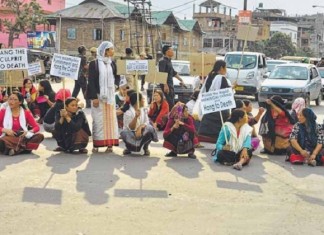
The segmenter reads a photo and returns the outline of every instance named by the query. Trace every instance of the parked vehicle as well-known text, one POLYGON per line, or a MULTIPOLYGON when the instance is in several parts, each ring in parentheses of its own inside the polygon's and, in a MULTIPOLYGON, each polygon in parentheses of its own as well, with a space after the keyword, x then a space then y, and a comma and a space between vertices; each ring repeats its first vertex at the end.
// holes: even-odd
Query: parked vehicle
POLYGON ((259 94, 259 106, 264 106, 267 99, 274 95, 280 95, 284 100, 285 98, 287 104, 292 104, 294 100, 298 97, 303 97, 309 107, 310 101, 315 100, 317 106, 321 105, 322 95, 321 91, 322 85, 321 78, 317 69, 314 65, 310 64, 296 63, 291 63, 289 64, 277 65, 268 78, 262 83, 261 90, 259 94))
MULTIPOLYGON (((173 78, 174 87, 175 93, 175 102, 176 102, 180 101, 185 103, 189 101, 192 94, 195 89, 195 88, 199 87, 199 83, 200 81, 198 77, 191 76, 190 73, 190 62, 188 61, 172 60, 172 64, 175 71, 177 71, 181 78, 183 79, 185 86, 181 86, 179 81, 177 78, 173 78)), ((148 84, 147 95, 148 103, 151 103, 153 88, 153 86, 155 90, 160 88, 160 84, 156 84, 150 83, 148 84)))
POLYGON ((284 64, 291 63, 290 61, 284 60, 267 60, 267 75, 269 76, 270 74, 276 66, 280 64, 284 64))
POLYGON ((318 70, 321 78, 322 86, 321 90, 322 92, 322 99, 324 99, 324 67, 317 67, 318 70))
POLYGON ((316 65, 320 60, 320 58, 308 57, 292 56, 283 56, 285 57, 281 57, 280 60, 285 60, 297 63, 299 62, 300 63, 307 63, 316 65))
POLYGON ((227 66, 227 77, 232 83, 237 80, 236 94, 246 95, 250 95, 254 96, 257 101, 258 97, 258 94, 260 90, 261 84, 265 78, 267 70, 267 63, 265 55, 261 53, 253 52, 245 52, 242 59, 242 52, 230 52, 225 54, 225 59, 227 66), (239 77, 237 77, 239 69, 239 77))

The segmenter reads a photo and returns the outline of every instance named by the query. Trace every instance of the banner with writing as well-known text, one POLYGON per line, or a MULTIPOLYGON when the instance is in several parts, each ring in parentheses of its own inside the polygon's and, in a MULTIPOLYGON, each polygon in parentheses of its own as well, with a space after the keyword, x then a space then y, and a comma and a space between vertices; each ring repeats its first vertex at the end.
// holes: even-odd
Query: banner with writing
POLYGON ((25 48, 15 48, 13 49, 1 49, 0 52, 0 71, 9 70, 23 70, 28 68, 27 49, 25 48))
POLYGON ((76 80, 78 79, 79 70, 81 61, 81 58, 60 54, 55 53, 52 62, 50 73, 51 75, 56 76, 63 78, 68 78, 76 80))
POLYGON ((201 103, 201 107, 203 115, 211 113, 218 112, 224 110, 228 110, 236 107, 236 105, 232 88, 225 88, 227 89, 222 89, 215 91, 211 91, 203 93, 202 94, 201 103))

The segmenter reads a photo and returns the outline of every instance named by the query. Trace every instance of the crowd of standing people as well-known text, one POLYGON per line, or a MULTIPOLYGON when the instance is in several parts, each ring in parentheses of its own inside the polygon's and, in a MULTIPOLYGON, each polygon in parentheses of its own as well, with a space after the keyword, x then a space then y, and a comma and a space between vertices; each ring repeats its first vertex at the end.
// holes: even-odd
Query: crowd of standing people
MULTIPOLYGON (((167 73, 167 82, 154 91, 151 104, 146 108, 144 96, 140 91, 144 91, 145 77, 141 77, 141 90, 137 85, 134 75, 123 76, 117 75, 117 67, 114 57, 114 46, 111 42, 103 41, 98 48, 91 48, 91 57, 86 59, 86 47, 80 46, 78 50, 81 61, 79 76, 72 93, 67 89, 62 89, 55 93, 47 80, 41 81, 36 88, 30 78, 25 79, 20 90, 8 88, 2 95, 2 104, 0 110, 0 151, 9 156, 37 149, 44 137, 40 132, 39 124, 43 124, 44 130, 51 133, 57 142, 57 146, 53 151, 63 151, 67 153, 88 153, 87 147, 91 135, 93 142, 92 152, 96 153, 104 146, 106 154, 114 152, 114 147, 119 145, 120 139, 125 143, 124 155, 143 152, 146 157, 151 154, 149 148, 151 142, 158 142, 158 130, 163 132, 163 147, 169 150, 165 157, 175 157, 184 154, 191 158, 196 158, 195 149, 201 146, 200 142, 215 143, 215 149, 211 154, 214 161, 226 165, 230 165, 238 171, 249 164, 254 152, 258 149, 261 141, 264 147, 262 152, 269 154, 284 154, 288 162, 306 164, 313 166, 322 165, 324 137, 323 126, 316 122, 316 116, 310 108, 305 106, 303 98, 296 99, 290 112, 286 107, 284 101, 279 95, 267 99, 265 108, 260 107, 256 115, 252 114, 252 103, 248 100, 237 100, 236 109, 212 113, 203 115, 200 106, 202 94, 226 88, 235 88, 236 84, 232 84, 226 77, 226 63, 222 60, 216 61, 212 70, 193 93, 191 99, 187 104, 179 102, 175 104, 175 98, 173 81, 174 77, 180 81, 180 85, 184 85, 182 79, 172 65, 173 50, 171 46, 164 46, 162 50, 163 56, 158 63, 159 71, 167 73), (91 129, 77 97, 81 89, 86 101, 86 108, 91 108, 92 124, 91 129), (260 128, 256 131, 256 125, 260 121, 260 128)), ((131 48, 127 48, 125 59, 134 59, 131 48)), ((140 54, 141 59, 149 59, 144 52, 140 54)))

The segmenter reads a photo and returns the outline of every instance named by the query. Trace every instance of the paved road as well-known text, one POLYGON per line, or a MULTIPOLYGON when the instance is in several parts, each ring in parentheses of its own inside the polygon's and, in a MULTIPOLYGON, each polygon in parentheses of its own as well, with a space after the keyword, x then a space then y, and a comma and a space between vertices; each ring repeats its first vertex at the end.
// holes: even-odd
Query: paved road
MULTIPOLYGON (((324 167, 294 166, 285 162, 283 156, 269 156, 256 153, 250 165, 240 172, 211 162, 210 155, 213 145, 207 143, 204 149, 197 150, 197 160, 182 157, 169 159, 163 156, 167 151, 161 147, 162 141, 150 145, 151 157, 133 156, 122 156, 123 143, 111 155, 102 153, 83 155, 71 155, 51 152, 57 146, 53 139, 48 134, 42 145, 34 154, 10 157, 0 156, 0 234, 21 234, 25 235, 44 234, 76 235, 105 234, 173 234, 291 234, 323 234, 324 208, 324 167)), ((322 106, 314 108, 322 123, 323 117, 322 106)))

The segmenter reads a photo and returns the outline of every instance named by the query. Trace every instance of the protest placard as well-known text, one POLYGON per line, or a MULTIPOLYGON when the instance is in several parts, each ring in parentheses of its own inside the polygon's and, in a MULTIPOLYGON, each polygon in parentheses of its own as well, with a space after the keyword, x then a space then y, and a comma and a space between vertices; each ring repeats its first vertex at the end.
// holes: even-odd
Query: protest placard
POLYGON ((23 81, 28 75, 28 71, 26 70, 16 70, 12 71, 0 71, 0 86, 5 87, 20 87, 23 85, 23 81))
POLYGON ((196 53, 191 53, 190 58, 190 75, 195 76, 206 76, 208 75, 210 71, 212 71, 214 65, 216 60, 216 56, 214 54, 196 53))
POLYGON ((224 110, 228 110, 236 107, 235 101, 234 98, 234 94, 232 88, 225 88, 227 89, 222 89, 215 91, 211 91, 203 93, 202 94, 201 103, 201 107, 203 115, 211 113, 218 112, 224 110))
POLYGON ((42 74, 45 72, 43 68, 45 66, 42 66, 41 61, 37 61, 39 62, 31 63, 28 65, 28 75, 31 76, 42 74))
POLYGON ((27 49, 25 48, 15 48, 13 49, 1 49, 0 52, 0 69, 1 71, 6 70, 21 70, 26 69, 28 68, 27 49))
POLYGON ((79 70, 80 66, 81 58, 60 54, 55 53, 52 62, 50 73, 51 75, 56 76, 63 78, 68 78, 76 80, 78 79, 79 70))
POLYGON ((147 74, 149 69, 148 64, 148 60, 126 60, 126 74, 132 74, 132 72, 136 71, 140 74, 147 74))

